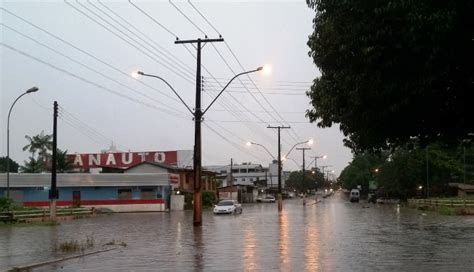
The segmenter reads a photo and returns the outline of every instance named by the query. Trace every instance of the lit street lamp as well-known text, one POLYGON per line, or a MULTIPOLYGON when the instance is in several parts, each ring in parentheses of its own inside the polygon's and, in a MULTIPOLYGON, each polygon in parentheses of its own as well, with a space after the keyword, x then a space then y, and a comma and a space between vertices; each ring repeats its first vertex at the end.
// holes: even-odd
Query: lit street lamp
MULTIPOLYGON (((200 58, 201 42, 207 41, 198 39, 198 60, 196 82, 196 89, 195 110, 193 111, 184 101, 169 83, 161 77, 155 75, 147 74, 141 71, 132 73, 133 78, 138 78, 140 76, 154 77, 162 81, 169 87, 185 106, 194 118, 195 126, 195 136, 193 160, 194 179, 193 206, 193 220, 194 226, 202 226, 202 212, 201 189, 201 180, 202 158, 201 145, 202 147, 201 138, 201 123, 203 116, 234 79, 242 75, 251 73, 263 70, 263 66, 256 69, 240 73, 234 76, 225 86, 206 108, 207 109, 202 110, 201 101, 201 86, 200 82, 201 78, 200 67, 200 58)), ((174 43, 187 43, 184 41, 177 41, 174 43)), ((218 39, 217 41, 223 41, 223 39, 218 39)), ((215 40, 206 40, 211 42, 215 40)))
POLYGON ((7 121, 7 156, 6 160, 7 162, 6 168, 7 176, 7 198, 11 197, 10 196, 10 191, 9 172, 10 172, 9 165, 9 159, 10 161, 9 152, 9 130, 10 116, 13 108, 17 101, 23 96, 27 94, 35 92, 39 90, 39 88, 37 87, 31 87, 31 88, 27 90, 22 94, 15 99, 9 110, 7 121))

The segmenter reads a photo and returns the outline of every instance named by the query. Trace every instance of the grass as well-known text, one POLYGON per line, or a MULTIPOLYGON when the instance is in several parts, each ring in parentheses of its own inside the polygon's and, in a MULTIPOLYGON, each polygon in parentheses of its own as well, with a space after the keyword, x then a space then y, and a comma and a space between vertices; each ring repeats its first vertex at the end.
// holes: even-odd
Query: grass
POLYGON ((77 251, 83 252, 87 249, 89 249, 94 248, 95 242, 94 243, 94 238, 91 236, 87 236, 85 241, 79 241, 75 239, 73 239, 59 243, 56 247, 56 251, 62 251, 60 252, 66 253, 79 252, 77 251))

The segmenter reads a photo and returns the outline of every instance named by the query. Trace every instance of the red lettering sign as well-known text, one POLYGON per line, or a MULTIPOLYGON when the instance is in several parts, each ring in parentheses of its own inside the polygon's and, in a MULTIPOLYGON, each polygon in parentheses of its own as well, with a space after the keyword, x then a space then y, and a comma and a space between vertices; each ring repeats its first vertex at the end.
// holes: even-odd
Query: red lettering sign
POLYGON ((73 162, 74 167, 83 169, 107 167, 120 168, 127 168, 143 162, 151 162, 160 163, 172 166, 177 166, 177 151, 148 151, 146 152, 121 152, 109 153, 87 154, 71 154, 67 155, 67 159, 73 162))

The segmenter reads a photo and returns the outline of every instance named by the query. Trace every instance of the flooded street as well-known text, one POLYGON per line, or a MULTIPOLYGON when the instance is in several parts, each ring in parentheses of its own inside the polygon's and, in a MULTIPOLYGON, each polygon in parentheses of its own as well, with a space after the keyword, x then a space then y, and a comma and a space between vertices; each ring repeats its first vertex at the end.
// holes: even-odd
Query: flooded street
POLYGON ((15 267, 58 257, 53 249, 58 242, 73 239, 84 240, 88 237, 93 237, 95 244, 100 245, 113 240, 126 243, 127 247, 43 267, 34 271, 238 271, 402 271, 474 271, 474 217, 445 216, 389 205, 373 205, 350 203, 337 195, 315 204, 312 197, 304 207, 301 199, 285 200, 283 213, 279 214, 275 203, 245 204, 242 215, 214 216, 210 209, 203 213, 203 228, 192 228, 192 211, 163 213, 115 214, 64 222, 57 226, 0 227, 0 271, 15 267))

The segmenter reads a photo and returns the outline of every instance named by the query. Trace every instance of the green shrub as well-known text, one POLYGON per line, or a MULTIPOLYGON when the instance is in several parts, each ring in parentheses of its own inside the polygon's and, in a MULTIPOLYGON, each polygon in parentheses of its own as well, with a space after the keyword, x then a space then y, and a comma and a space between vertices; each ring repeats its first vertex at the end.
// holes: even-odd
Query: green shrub
POLYGON ((205 207, 212 207, 214 205, 216 198, 215 199, 215 194, 211 192, 203 192, 202 195, 202 205, 205 207))
POLYGON ((451 216, 456 215, 456 210, 453 208, 445 206, 441 206, 440 208, 439 206, 438 212, 442 215, 446 215, 451 216))
POLYGON ((4 197, 0 197, 0 211, 7 211, 12 209, 13 205, 13 200, 9 198, 4 197))

